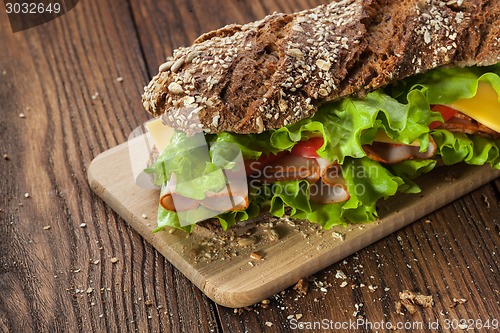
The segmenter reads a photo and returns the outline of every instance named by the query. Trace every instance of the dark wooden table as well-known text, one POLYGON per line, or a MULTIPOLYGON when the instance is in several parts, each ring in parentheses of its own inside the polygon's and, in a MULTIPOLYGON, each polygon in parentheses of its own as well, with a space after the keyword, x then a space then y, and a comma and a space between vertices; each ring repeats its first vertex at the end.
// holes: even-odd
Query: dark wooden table
MULTIPOLYGON (((298 320, 306 324, 315 321, 334 326, 364 318, 366 326, 341 330, 345 332, 384 332, 381 322, 406 323, 410 328, 398 332, 461 332, 457 320, 500 321, 500 235, 500 180, 490 183, 388 237, 309 278, 309 292, 304 296, 291 289, 269 299, 269 303, 239 310, 218 306, 205 296, 95 195, 88 186, 86 172, 90 161, 101 152, 126 141, 130 132, 148 119, 140 98, 143 87, 157 71, 158 66, 174 48, 188 44, 203 32, 231 23, 245 23, 276 11, 290 12, 315 6, 326 0, 219 0, 161 1, 96 0, 80 2, 74 10, 50 23, 22 32, 12 33, 5 12, 0 13, 0 152, 4 157, 0 161, 0 332, 227 332, 292 331, 298 320), (417 306, 415 314, 396 314, 395 303, 403 289, 433 296, 435 305, 429 309, 417 306), (345 272, 347 279, 336 278, 337 269, 345 272), (446 329, 446 323, 454 325, 455 329, 446 329)), ((494 332, 474 324, 472 332, 494 332)))

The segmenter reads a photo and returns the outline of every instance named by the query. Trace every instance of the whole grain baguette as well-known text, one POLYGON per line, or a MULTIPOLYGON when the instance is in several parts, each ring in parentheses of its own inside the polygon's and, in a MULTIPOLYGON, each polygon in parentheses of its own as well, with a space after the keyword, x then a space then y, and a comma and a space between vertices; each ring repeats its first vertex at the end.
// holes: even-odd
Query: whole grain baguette
POLYGON ((500 1, 476 0, 400 0, 338 0, 313 9, 291 14, 274 13, 259 21, 243 25, 230 25, 203 35, 196 40, 192 46, 179 48, 160 67, 159 72, 145 88, 143 99, 144 107, 155 116, 163 115, 164 123, 192 134, 199 131, 215 133, 225 131, 240 133, 256 133, 284 126, 312 116, 320 105, 349 95, 360 95, 406 77, 441 66, 450 65, 456 66, 489 65, 500 62, 500 1))

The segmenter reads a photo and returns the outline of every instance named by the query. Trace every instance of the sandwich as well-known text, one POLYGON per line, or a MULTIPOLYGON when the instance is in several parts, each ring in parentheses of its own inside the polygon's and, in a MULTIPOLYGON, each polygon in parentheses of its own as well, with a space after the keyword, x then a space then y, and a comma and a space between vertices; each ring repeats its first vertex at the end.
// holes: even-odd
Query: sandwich
POLYGON ((328 4, 292 14, 275 13, 255 22, 242 25, 229 25, 201 36, 190 46, 176 49, 159 68, 159 72, 144 89, 143 100, 144 108, 157 118, 150 128, 162 126, 169 130, 152 132, 158 148, 156 159, 146 170, 161 188, 157 231, 169 226, 191 232, 196 224, 209 218, 225 229, 267 212, 278 217, 287 216, 320 224, 325 228, 340 224, 369 222, 377 219, 377 202, 397 194, 419 192, 417 177, 439 166, 464 163, 500 168, 500 2, 477 0, 416 0, 398 1, 376 0, 337 0, 328 4))

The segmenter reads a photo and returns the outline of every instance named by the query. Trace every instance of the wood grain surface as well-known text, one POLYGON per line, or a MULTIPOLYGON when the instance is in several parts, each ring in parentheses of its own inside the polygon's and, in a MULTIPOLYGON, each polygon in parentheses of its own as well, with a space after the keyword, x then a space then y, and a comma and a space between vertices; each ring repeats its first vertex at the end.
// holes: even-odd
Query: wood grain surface
MULTIPOLYGON (((0 183, 0 332, 291 332, 294 317, 303 322, 326 320, 333 323, 350 322, 361 316, 367 323, 398 322, 425 327, 402 329, 397 332, 458 332, 462 329, 445 329, 446 320, 500 320, 500 207, 500 180, 494 181, 309 278, 309 292, 304 297, 292 289, 269 299, 269 303, 238 311, 215 305, 90 190, 86 177, 88 164, 98 154, 125 141, 132 130, 148 118, 140 100, 142 89, 164 58, 176 47, 189 44, 199 34, 225 24, 247 22, 276 11, 289 12, 315 6, 323 0, 241 0, 97 1, 82 1, 68 14, 44 25, 22 32, 12 33, 5 12, 0 13, 0 154, 0 183), (435 303, 432 308, 417 307, 415 314, 396 315, 395 306, 399 292, 406 289, 432 295, 435 303), (427 325, 438 320, 439 330, 430 329, 427 325), (336 278, 337 269, 343 271, 348 279, 336 278), (468 300, 463 304, 454 303, 454 298, 468 300), (339 287, 345 279, 347 286, 339 287)), ((344 332, 377 332, 364 325, 344 332)), ((494 329, 476 328, 475 332, 494 332, 494 329)))

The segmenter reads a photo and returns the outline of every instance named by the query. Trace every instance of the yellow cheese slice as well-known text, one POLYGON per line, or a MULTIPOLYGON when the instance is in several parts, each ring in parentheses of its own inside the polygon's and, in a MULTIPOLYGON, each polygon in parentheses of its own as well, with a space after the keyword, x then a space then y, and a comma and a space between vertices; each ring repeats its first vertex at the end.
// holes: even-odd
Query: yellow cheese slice
POLYGON ((156 118, 145 123, 144 125, 150 134, 155 144, 160 152, 166 148, 170 142, 173 134, 174 133, 174 129, 170 127, 163 124, 160 118, 156 118))
POLYGON ((498 100, 498 94, 489 83, 479 82, 477 92, 475 96, 471 98, 458 100, 448 106, 463 113, 484 125, 497 132, 500 132, 500 104, 498 100))

